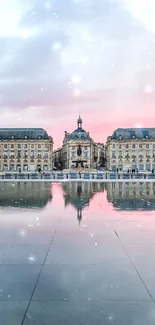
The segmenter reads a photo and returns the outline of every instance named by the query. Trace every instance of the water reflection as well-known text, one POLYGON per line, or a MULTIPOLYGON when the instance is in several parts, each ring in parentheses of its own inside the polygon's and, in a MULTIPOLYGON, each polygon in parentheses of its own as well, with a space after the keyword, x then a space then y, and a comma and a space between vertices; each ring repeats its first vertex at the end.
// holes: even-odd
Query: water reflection
POLYGON ((155 183, 137 183, 123 182, 121 183, 106 183, 105 188, 106 186, 107 196, 107 200, 113 204, 113 207, 122 210, 154 210, 155 208, 155 183))
POLYGON ((67 205, 72 205, 77 211, 77 218, 79 222, 80 223, 82 219, 82 210, 87 207, 88 207, 90 202, 93 198, 96 192, 103 192, 105 187, 104 183, 94 183, 88 182, 90 183, 85 182, 81 183, 77 182, 66 182, 68 183, 63 183, 62 185, 64 193, 64 197, 65 207, 69 206, 67 205))
POLYGON ((0 183, 0 207, 9 207, 28 208, 26 209, 35 208, 42 208, 46 207, 47 203, 52 200, 52 198, 51 185, 47 183, 37 182, 29 182, 25 183, 21 182, 22 183, 0 183))

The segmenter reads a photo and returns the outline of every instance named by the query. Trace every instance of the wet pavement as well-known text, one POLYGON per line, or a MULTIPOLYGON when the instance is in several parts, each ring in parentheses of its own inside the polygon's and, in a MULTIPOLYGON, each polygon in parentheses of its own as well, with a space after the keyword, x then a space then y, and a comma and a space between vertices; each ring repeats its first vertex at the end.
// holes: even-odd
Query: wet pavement
POLYGON ((0 325, 102 325, 155 325, 155 319, 155 183, 101 183, 68 182, 61 184, 57 183, 53 184, 40 182, 23 183, 0 183, 0 325))

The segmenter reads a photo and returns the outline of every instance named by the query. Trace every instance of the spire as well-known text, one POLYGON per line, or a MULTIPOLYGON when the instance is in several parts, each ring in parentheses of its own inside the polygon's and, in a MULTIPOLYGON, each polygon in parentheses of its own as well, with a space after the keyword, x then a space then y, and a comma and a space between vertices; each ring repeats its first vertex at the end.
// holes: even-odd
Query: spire
POLYGON ((79 114, 79 117, 77 121, 77 127, 78 129, 82 128, 82 120, 79 114))

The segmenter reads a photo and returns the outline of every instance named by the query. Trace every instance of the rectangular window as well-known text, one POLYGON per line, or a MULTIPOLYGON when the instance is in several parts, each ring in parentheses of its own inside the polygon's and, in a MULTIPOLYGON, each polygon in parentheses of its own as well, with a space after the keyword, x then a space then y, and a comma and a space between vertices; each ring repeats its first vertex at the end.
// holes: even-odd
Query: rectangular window
POLYGON ((149 144, 146 144, 146 148, 149 148, 149 144))
POLYGON ((38 148, 41 148, 41 144, 38 144, 38 148))
POLYGON ((15 148, 14 147, 14 144, 11 144, 11 149, 15 148))
POLYGON ((34 149, 34 144, 31 144, 31 149, 34 149))
POLYGON ((18 148, 21 148, 21 144, 18 144, 18 148))
POLYGON ((122 149, 122 145, 120 143, 119 148, 120 149, 122 149))
POLYGON ((4 148, 6 149, 8 147, 7 144, 4 144, 4 148))
POLYGON ((27 144, 24 144, 24 148, 27 148, 27 144))
POLYGON ((112 148, 115 149, 115 144, 113 144, 112 148))
POLYGON ((88 157, 88 153, 86 152, 84 152, 84 157, 87 158, 88 157))

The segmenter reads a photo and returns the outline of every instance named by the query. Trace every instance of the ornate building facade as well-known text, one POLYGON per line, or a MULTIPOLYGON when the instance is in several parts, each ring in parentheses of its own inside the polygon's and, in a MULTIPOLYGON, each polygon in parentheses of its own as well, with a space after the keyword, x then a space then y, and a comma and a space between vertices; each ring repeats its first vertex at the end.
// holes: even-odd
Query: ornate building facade
POLYGON ((98 150, 97 146, 91 137, 90 138, 89 132, 87 132, 83 129, 82 124, 82 120, 80 116, 79 117, 77 121, 77 128, 71 133, 70 134, 65 131, 65 136, 63 140, 62 151, 62 168, 64 169, 81 168, 96 168, 96 166, 98 158, 98 150))
POLYGON ((48 170, 52 170, 53 150, 53 140, 47 133, 44 129, 36 128, 19 128, 17 129, 13 128, 5 129, 0 129, 0 171, 25 171, 48 170))
POLYGON ((108 137, 106 145, 106 151, 107 169, 110 170, 116 171, 116 170, 120 171, 133 170, 144 171, 148 171, 155 170, 155 129, 151 128, 138 128, 122 129, 118 128, 120 129, 115 130, 112 136, 108 137))

